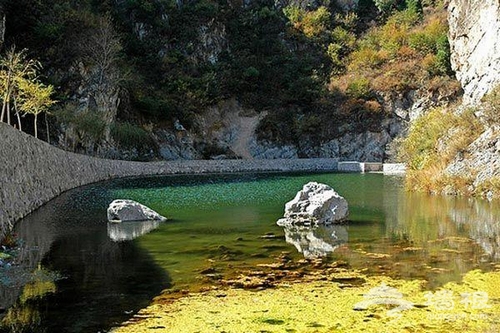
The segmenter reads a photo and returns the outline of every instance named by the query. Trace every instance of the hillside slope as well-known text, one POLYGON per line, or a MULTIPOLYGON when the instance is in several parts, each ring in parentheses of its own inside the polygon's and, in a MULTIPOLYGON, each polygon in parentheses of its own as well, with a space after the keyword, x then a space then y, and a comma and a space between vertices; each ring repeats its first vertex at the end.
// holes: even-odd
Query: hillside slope
POLYGON ((436 193, 473 195, 482 196, 490 199, 500 197, 500 36, 500 6, 498 1, 487 1, 451 0, 448 7, 449 14, 451 57, 452 65, 460 82, 464 89, 463 104, 431 111, 411 126, 409 135, 403 145, 410 168, 409 178, 409 188, 436 193))
MULTIPOLYGON (((461 93, 449 67, 444 4, 435 1, 395 0, 392 6, 378 9, 374 1, 323 1, 289 0, 277 2, 266 0, 247 1, 199 0, 187 2, 167 0, 91 1, 68 2, 61 0, 5 0, 2 9, 6 17, 4 52, 14 45, 19 49, 27 48, 30 57, 38 59, 44 66, 42 79, 56 87, 56 107, 52 108, 49 119, 51 142, 67 150, 105 157, 144 160, 160 159, 318 157, 379 161, 394 158, 390 148, 394 139, 404 134, 408 123, 429 107, 449 103, 461 93), (235 113, 240 121, 251 121, 255 115, 262 115, 252 137, 232 149, 238 126, 229 122, 235 113)), ((24 128, 31 132, 31 120, 28 115, 24 128)))

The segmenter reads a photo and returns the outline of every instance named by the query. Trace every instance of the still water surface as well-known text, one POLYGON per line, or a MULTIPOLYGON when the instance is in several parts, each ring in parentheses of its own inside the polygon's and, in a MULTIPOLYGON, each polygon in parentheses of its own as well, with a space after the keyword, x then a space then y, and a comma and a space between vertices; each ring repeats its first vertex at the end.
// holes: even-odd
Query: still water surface
POLYGON ((17 225, 16 232, 22 243, 19 255, 25 265, 0 270, 0 307, 7 308, 0 315, 2 332, 104 332, 128 318, 163 290, 197 290, 212 283, 200 274, 209 267, 216 267, 219 275, 226 277, 259 264, 272 262, 284 251, 296 261, 305 258, 322 258, 326 260, 345 260, 353 269, 362 269, 368 274, 387 275, 398 278, 427 280, 429 288, 436 288, 449 281, 459 281, 462 275, 472 269, 491 270, 500 258, 500 211, 498 204, 472 199, 435 197, 405 192, 402 187, 403 178, 376 174, 238 174, 224 175, 170 176, 118 180, 91 185, 65 193, 26 218, 17 225), (348 224, 313 229, 281 228, 274 223, 282 216, 284 203, 292 199, 297 191, 308 181, 322 182, 332 186, 349 201, 350 216, 348 224), (138 223, 108 224, 106 220, 106 208, 111 201, 118 198, 134 199, 152 208, 170 219, 163 223, 138 223))

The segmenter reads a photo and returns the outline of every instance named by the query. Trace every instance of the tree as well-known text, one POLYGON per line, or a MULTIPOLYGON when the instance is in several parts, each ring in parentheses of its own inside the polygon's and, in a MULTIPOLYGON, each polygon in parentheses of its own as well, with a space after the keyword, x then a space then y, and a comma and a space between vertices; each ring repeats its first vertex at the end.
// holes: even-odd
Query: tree
POLYGON ((37 117, 41 112, 47 111, 48 108, 56 102, 51 99, 53 92, 53 86, 49 85, 47 86, 36 80, 21 79, 18 83, 19 91, 18 102, 20 111, 34 115, 34 123, 35 137, 38 138, 37 117))
POLYGON ((82 75, 86 82, 86 86, 89 87, 88 94, 95 102, 97 106, 97 112, 106 124, 104 134, 105 140, 109 142, 111 139, 111 125, 115 120, 120 100, 119 96, 122 77, 118 65, 119 55, 122 49, 119 37, 114 28, 112 20, 109 16, 105 16, 96 20, 94 29, 92 29, 83 45, 82 51, 84 68, 82 75))
MULTIPOLYGON (((6 54, 4 57, 0 58, 0 93, 2 100, 2 109, 0 117, 0 121, 3 122, 6 116, 7 123, 10 124, 10 114, 11 110, 10 106, 12 102, 16 103, 15 99, 17 95, 18 83, 24 80, 35 80, 37 76, 37 71, 41 66, 38 61, 31 59, 27 59, 26 50, 16 52, 15 47, 12 47, 6 54)), ((19 128, 21 129, 21 124, 18 110, 16 110, 19 128)))

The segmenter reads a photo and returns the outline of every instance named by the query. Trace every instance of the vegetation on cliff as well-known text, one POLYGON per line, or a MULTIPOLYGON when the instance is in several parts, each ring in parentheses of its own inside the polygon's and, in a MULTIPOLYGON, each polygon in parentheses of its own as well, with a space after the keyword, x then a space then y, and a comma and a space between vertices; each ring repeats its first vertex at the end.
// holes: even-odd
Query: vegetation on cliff
POLYGON ((408 163, 407 185, 409 189, 432 193, 470 195, 486 197, 490 199, 500 196, 500 176, 498 166, 499 161, 497 144, 498 138, 500 99, 500 89, 498 86, 482 99, 482 103, 477 106, 466 107, 454 105, 448 107, 431 110, 413 123, 410 127, 408 135, 402 142, 400 149, 401 158, 408 163))
POLYGON ((233 97, 246 108, 268 112, 258 129, 259 138, 274 142, 297 144, 308 141, 315 145, 349 132, 380 131, 383 121, 394 116, 384 105, 385 96, 401 94, 427 86, 433 91, 456 90, 457 86, 451 78, 444 7, 440 1, 360 1, 358 7, 342 8, 337 1, 314 4, 303 1, 276 3, 268 0, 258 0, 249 2, 202 0, 187 2, 166 0, 84 1, 74 3, 58 0, 40 2, 31 0, 13 1, 7 0, 2 8, 7 17, 5 47, 15 46, 29 49, 29 54, 44 64, 45 82, 56 87, 57 107, 53 109, 53 123, 58 125, 60 143, 68 149, 95 154, 106 144, 129 150, 132 142, 150 158, 155 155, 152 134, 159 129, 172 127, 176 119, 191 133, 202 133, 199 120, 210 107, 233 97))

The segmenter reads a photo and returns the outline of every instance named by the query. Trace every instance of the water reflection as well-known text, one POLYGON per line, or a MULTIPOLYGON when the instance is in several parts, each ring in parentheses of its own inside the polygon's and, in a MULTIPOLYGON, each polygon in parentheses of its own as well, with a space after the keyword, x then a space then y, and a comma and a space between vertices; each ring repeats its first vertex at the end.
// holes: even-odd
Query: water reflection
POLYGON ((299 252, 303 254, 305 258, 310 259, 324 257, 333 252, 341 245, 348 242, 348 236, 347 227, 340 225, 321 225, 317 226, 284 226, 285 241, 295 246, 299 252))
POLYGON ((118 223, 107 222, 107 233, 110 239, 115 242, 119 242, 123 241, 132 240, 149 232, 159 227, 161 221, 155 220, 150 220, 146 221, 130 221, 118 223))
MULTIPOLYGON (((28 282, 22 287, 22 291, 17 302, 7 310, 0 320, 0 331, 6 330, 12 332, 35 332, 39 330, 42 316, 36 303, 41 299, 56 292, 56 287, 55 282, 59 277, 52 272, 39 268, 37 268, 32 274, 28 274, 28 282)), ((18 283, 23 280, 22 276, 18 276, 18 283)), ((8 289, 3 288, 4 292, 8 289)))
MULTIPOLYGON (((440 240, 455 236, 468 237, 481 247, 489 260, 500 260, 500 207, 498 203, 477 199, 468 199, 453 197, 431 196, 409 193, 405 196, 399 196, 398 205, 386 206, 386 214, 387 232, 391 235, 400 238, 408 239, 417 244, 426 244, 435 240, 440 240)), ((386 202, 394 202, 392 199, 386 202)))
POLYGON ((214 176, 163 177, 103 183, 69 192, 46 205, 18 225, 16 231, 24 242, 19 255, 27 264, 11 275, 30 276, 39 267, 48 272, 58 272, 64 279, 55 280, 53 284, 31 283, 32 279, 18 280, 7 288, 0 287, 0 307, 5 308, 4 317, 27 319, 12 322, 25 326, 24 331, 68 332, 100 332, 127 318, 125 314, 143 307, 163 289, 175 285, 176 289, 186 289, 212 283, 198 274, 209 266, 224 275, 273 261, 285 251, 290 253, 290 259, 329 257, 325 260, 344 260, 354 269, 366 269, 368 273, 403 278, 418 278, 438 287, 449 281, 460 279, 465 272, 475 268, 492 269, 492 261, 499 259, 500 207, 480 201, 426 196, 403 192, 401 178, 385 177, 381 175, 335 174, 307 175, 214 176), (287 243, 280 237, 261 238, 266 234, 281 235, 282 229, 273 222, 282 215, 283 205, 309 180, 331 185, 348 200, 351 212, 349 225, 318 226, 313 228, 293 227, 283 229, 287 243), (106 207, 116 197, 126 197, 146 204, 159 212, 174 217, 169 223, 160 224, 157 230, 134 240, 127 241, 156 227, 144 223, 108 225, 106 219, 106 207), (22 298, 22 294, 39 296, 22 298))
MULTIPOLYGON (((148 252, 139 248, 135 242, 114 242, 107 236, 106 205, 109 199, 104 188, 89 188, 78 191, 70 191, 52 201, 21 221, 16 227, 15 232, 20 240, 19 253, 16 260, 22 264, 12 266, 10 275, 0 274, 8 283, 0 283, 0 307, 7 310, 0 314, 0 332, 95 332, 108 330, 112 326, 125 320, 133 313, 148 304, 152 297, 171 285, 171 280, 167 271, 157 265, 148 252)), ((130 229, 128 234, 125 232, 113 234, 118 238, 129 237, 137 232, 130 229)))
POLYGON ((477 242, 483 249, 490 260, 500 260, 500 207, 497 202, 494 203, 482 200, 470 200, 464 205, 456 205, 450 208, 448 213, 451 219, 456 223, 458 227, 468 229, 469 236, 477 242))

